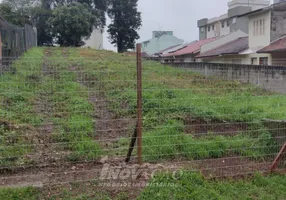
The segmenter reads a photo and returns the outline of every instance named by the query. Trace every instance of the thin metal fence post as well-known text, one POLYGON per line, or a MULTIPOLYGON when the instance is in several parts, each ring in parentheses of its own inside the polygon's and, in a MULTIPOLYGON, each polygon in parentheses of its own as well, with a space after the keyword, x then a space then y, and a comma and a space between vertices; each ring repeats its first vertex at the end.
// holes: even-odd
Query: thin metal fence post
POLYGON ((3 50, 2 47, 3 49, 2 40, 2 30, 0 30, 0 76, 2 72, 2 68, 3 62, 2 63, 3 57, 3 52, 2 54, 3 50))
POLYGON ((142 61, 141 44, 137 44, 136 46, 137 56, 137 160, 138 164, 142 164, 142 125, 143 127, 142 118, 142 61))

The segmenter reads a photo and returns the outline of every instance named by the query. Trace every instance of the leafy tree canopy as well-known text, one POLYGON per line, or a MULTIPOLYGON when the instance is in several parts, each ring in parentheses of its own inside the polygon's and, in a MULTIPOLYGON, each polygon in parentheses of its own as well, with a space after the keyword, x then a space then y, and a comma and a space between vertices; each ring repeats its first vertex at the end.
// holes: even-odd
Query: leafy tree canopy
POLYGON ((141 14, 137 9, 137 4, 138 0, 111 0, 109 9, 108 10, 108 15, 112 21, 108 28, 108 33, 110 34, 109 38, 111 43, 117 46, 118 52, 121 53, 130 49, 135 49, 135 41, 140 38, 137 32, 142 25, 141 14))
POLYGON ((96 18, 87 4, 76 3, 72 3, 66 6, 60 6, 56 7, 53 11, 53 16, 49 20, 52 25, 53 25, 52 30, 54 34, 58 44, 62 46, 75 46, 77 47, 83 45, 82 39, 90 37, 93 30, 94 25, 96 22, 96 18))

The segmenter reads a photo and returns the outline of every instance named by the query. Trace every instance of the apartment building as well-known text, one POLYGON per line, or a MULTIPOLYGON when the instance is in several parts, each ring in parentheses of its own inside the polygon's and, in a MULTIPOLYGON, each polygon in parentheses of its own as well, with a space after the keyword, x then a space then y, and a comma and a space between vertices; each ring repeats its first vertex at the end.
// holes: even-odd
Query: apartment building
POLYGON ((248 22, 249 18, 246 16, 240 16, 243 14, 248 13, 255 10, 267 7, 270 5, 270 0, 232 0, 228 2, 228 12, 220 16, 209 19, 205 18, 198 20, 197 24, 199 29, 199 40, 226 35, 227 35, 238 30, 248 33, 248 27, 249 29, 248 22))

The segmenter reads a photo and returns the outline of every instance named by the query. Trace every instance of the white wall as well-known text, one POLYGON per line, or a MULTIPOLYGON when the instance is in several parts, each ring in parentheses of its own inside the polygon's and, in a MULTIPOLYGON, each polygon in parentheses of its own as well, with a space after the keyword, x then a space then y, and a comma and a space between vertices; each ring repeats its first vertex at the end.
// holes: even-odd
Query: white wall
POLYGON ((229 9, 230 9, 240 6, 244 6, 248 7, 249 6, 254 10, 269 6, 270 4, 270 0, 233 0, 228 2, 229 9))
POLYGON ((266 46, 270 44, 270 38, 271 20, 271 11, 265 11, 267 12, 258 13, 249 17, 249 47, 251 48, 258 47, 262 47, 266 46), (261 20, 259 19, 264 19, 265 21, 264 34, 262 35, 254 35, 254 21, 261 20))
MULTIPOLYGON (((235 60, 236 61, 240 60, 240 64, 244 64, 249 65, 251 64, 251 58, 257 58, 258 65, 259 63, 259 58, 262 57, 267 57, 268 59, 268 65, 272 65, 272 58, 270 54, 250 54, 248 55, 229 55, 217 57, 211 58, 201 58, 200 61, 201 62, 221 63, 226 63, 233 64, 235 60)), ((236 64, 238 64, 237 62, 236 64)))
MULTIPOLYGON (((222 26, 221 21, 215 22, 214 25, 214 29, 213 31, 212 26, 214 24, 207 25, 207 38, 210 38, 219 36, 228 35, 230 33, 230 24, 229 25, 229 26, 227 26, 227 22, 225 19, 224 24, 224 28, 222 28, 222 26), (208 26, 210 26, 210 31, 208 31, 208 26)), ((231 23, 233 22, 229 21, 229 23, 231 23)))
POLYGON ((239 31, 234 32, 223 37, 206 44, 202 46, 201 45, 201 50, 200 52, 202 53, 218 47, 227 43, 235 40, 241 37, 245 37, 249 36, 247 34, 243 32, 238 30, 239 31))
POLYGON ((103 49, 103 33, 98 29, 94 29, 94 30, 91 35, 89 39, 84 41, 86 44, 85 43, 84 47, 89 47, 95 49, 103 49))

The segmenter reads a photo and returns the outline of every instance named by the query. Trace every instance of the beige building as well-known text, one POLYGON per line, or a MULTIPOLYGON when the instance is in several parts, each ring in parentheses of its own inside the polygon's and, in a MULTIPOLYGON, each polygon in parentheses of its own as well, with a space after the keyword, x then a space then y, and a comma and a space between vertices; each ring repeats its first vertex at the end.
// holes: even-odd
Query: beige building
MULTIPOLYGON (((277 53, 278 54, 269 53, 258 51, 269 45, 280 38, 285 36, 286 32, 286 2, 281 2, 283 3, 274 4, 266 8, 259 9, 255 11, 245 14, 245 15, 249 17, 249 48, 239 54, 248 55, 250 60, 250 64, 255 64, 264 65, 266 64, 271 65, 275 63, 282 63, 278 61, 284 58, 281 54, 277 53)), ((284 57, 286 58, 286 54, 284 57)))
POLYGON ((268 7, 259 9, 239 16, 240 17, 248 17, 248 27, 249 33, 247 42, 246 38, 235 40, 237 37, 243 38, 243 34, 239 33, 233 33, 205 45, 201 47, 201 53, 197 57, 197 61, 205 62, 224 63, 244 64, 263 65, 269 65, 286 66, 286 56, 284 46, 286 31, 286 2, 281 2, 283 3, 274 4, 268 7))

